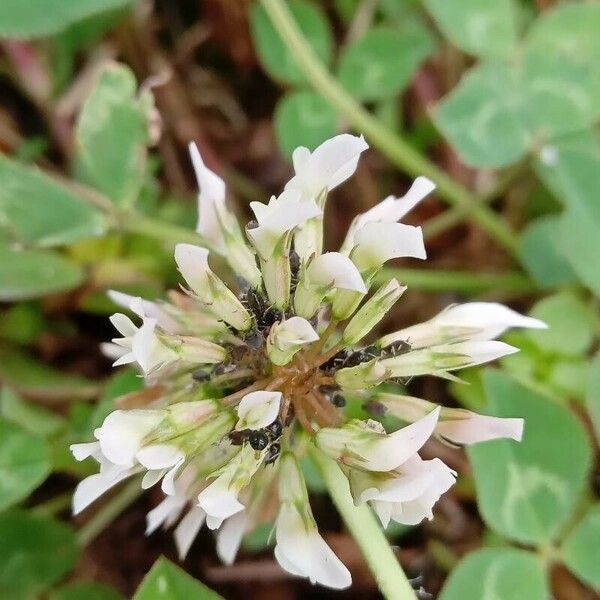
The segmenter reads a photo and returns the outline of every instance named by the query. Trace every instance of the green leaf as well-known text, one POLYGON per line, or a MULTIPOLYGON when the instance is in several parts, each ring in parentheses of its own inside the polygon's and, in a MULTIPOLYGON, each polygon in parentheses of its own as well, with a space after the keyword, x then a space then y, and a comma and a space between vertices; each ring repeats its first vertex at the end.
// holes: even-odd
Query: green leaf
POLYGON ((527 331, 526 335, 536 343, 542 349, 564 355, 582 355, 587 351, 594 339, 594 315, 589 306, 573 293, 565 291, 545 298, 537 303, 530 312, 531 315, 546 322, 549 328, 545 330, 527 331))
POLYGON ((57 590, 50 595, 49 600, 121 600, 124 598, 119 593, 104 584, 98 583, 79 582, 67 585, 57 590))
POLYGON ((78 174, 83 182, 95 187, 110 198, 117 204, 131 206, 137 198, 144 182, 148 137, 148 94, 144 95, 141 99, 137 99, 137 83, 134 75, 128 67, 114 63, 109 65, 100 73, 96 82, 81 111, 76 131, 76 162, 78 169, 78 174))
POLYGON ((40 593, 58 581, 74 566, 77 555, 75 536, 68 526, 52 519, 33 515, 25 511, 15 509, 0 514, 0 589, 0 597, 12 600, 31 600, 39 597, 40 593))
POLYGON ((515 48, 517 35, 516 20, 516 8, 511 0, 424 0, 424 4, 445 36, 455 45, 466 52, 480 57, 495 58, 503 58, 509 56, 515 48))
POLYGON ((46 401, 58 400, 62 402, 75 399, 90 399, 95 397, 98 390, 97 385, 79 376, 55 370, 29 357, 24 353, 5 347, 0 347, 0 380, 24 396, 42 399, 46 401))
POLYGON ((46 442, 41 438, 28 432, 17 425, 0 418, 0 511, 23 499, 46 479, 51 470, 50 451, 46 442))
POLYGON ((144 579, 135 594, 132 600, 179 600, 186 598, 197 600, 223 600, 221 596, 208 588, 166 559, 161 556, 144 579))
POLYGON ((469 71, 456 88, 440 103, 435 119, 437 125, 455 147, 465 162, 475 166, 502 167, 518 161, 529 151, 537 151, 540 147, 568 134, 581 131, 596 122, 600 116, 600 45, 597 32, 600 27, 600 6, 591 4, 559 6, 540 19, 525 42, 523 51, 510 57, 510 61, 482 63, 469 71))
MULTIPOLYGON (((278 32, 274 29, 266 12, 257 2, 253 7, 251 13, 251 26, 252 34, 259 60, 265 69, 273 78, 286 83, 305 83, 305 77, 281 40, 278 32)), ((286 4, 303 35, 312 49, 323 64, 329 65, 332 57, 333 38, 329 23, 321 8, 317 5, 305 0, 290 0, 286 4)))
POLYGON ((26 345, 36 343, 45 326, 45 322, 40 309, 39 303, 33 302, 21 302, 10 307, 0 315, 0 336, 4 339, 17 344, 26 345))
POLYGON ((600 592, 600 550, 600 504, 596 504, 588 512, 564 541, 561 550, 562 559, 569 569, 575 573, 580 579, 600 592))
POLYGON ((500 62, 481 63, 469 71, 463 78, 459 84, 438 106, 434 115, 435 124, 454 146, 466 163, 475 166, 487 166, 502 167, 518 161, 526 152, 530 143, 530 138, 524 123, 524 101, 521 82, 514 69, 500 62))
POLYGON ((484 372, 484 385, 490 414, 501 417, 521 417, 525 419, 524 437, 520 443, 510 440, 495 440, 474 445, 467 449, 473 466, 479 509, 488 526, 503 535, 521 543, 536 544, 550 541, 568 519, 583 489, 591 463, 590 449, 587 436, 581 424, 570 411, 514 381, 500 371, 484 372))
POLYGON ((70 290, 79 286, 85 279, 85 275, 81 267, 60 255, 50 251, 36 250, 12 251, 0 245, 0 301, 6 302, 24 300, 40 297, 50 294, 70 290))
POLYGON ((317 94, 311 91, 293 91, 282 97, 275 108, 274 123, 276 138, 281 151, 287 156, 291 157, 293 150, 299 146, 305 146, 312 150, 321 143, 336 134, 336 114, 329 104, 317 94))
POLYGON ((586 405, 593 424, 597 440, 600 441, 600 353, 598 353, 592 361, 589 369, 586 392, 586 405))
POLYGON ((564 205, 566 209, 560 220, 558 245, 573 269, 581 280, 596 293, 600 295, 600 271, 597 267, 597 260, 600 253, 600 237, 596 234, 600 228, 600 204, 597 200, 597 178, 600 171, 600 138, 591 132, 582 133, 558 140, 548 147, 547 152, 551 156, 537 161, 536 170, 541 179, 564 205))
POLYGON ((387 27, 381 27, 370 30, 356 42, 344 50, 340 58, 338 77, 343 86, 358 99, 365 101, 374 101, 392 96, 402 91, 419 65, 434 49, 433 41, 430 33, 425 27, 417 23, 411 23, 409 27, 398 29, 387 27))
POLYGON ((132 3, 132 0, 88 0, 81 2, 66 0, 29 0, 25 2, 18 0, 3 0, 0 4, 0 37, 24 39, 46 36, 61 31, 74 22, 94 14, 132 3))
POLYGON ((0 392, 0 415, 5 419, 18 425, 29 432, 38 436, 49 437, 57 433, 65 427, 66 423, 65 419, 57 414, 41 406, 25 401, 6 386, 0 392))
POLYGON ((560 217, 553 215, 547 215, 532 222, 521 232, 519 242, 519 253, 521 262, 531 276, 540 286, 550 287, 577 282, 577 277, 570 265, 562 254, 557 242, 560 226, 560 217))
POLYGON ((23 165, 0 155, 0 231, 4 230, 9 237, 17 241, 44 246, 52 246, 66 244, 82 239, 102 235, 106 228, 105 218, 94 208, 38 170, 23 165))
POLYGON ((488 548, 469 553, 451 573, 440 595, 439 600, 545 600, 550 597, 543 566, 536 556, 529 552, 510 548, 488 548))

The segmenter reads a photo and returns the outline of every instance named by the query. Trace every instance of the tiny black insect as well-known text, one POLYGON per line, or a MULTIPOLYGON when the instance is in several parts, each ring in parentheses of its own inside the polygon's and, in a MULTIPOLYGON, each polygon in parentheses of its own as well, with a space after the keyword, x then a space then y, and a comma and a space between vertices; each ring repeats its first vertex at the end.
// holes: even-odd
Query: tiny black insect
POLYGON ((281 421, 278 419, 272 423, 265 428, 267 432, 270 436, 272 440, 276 440, 281 436, 283 428, 281 421))
POLYGON ((409 352, 411 349, 411 344, 403 340, 397 340, 388 346, 382 349, 381 352, 382 357, 386 358, 389 357, 394 357, 409 352))
POLYGON ((344 396, 339 393, 335 393, 332 398, 331 401, 333 405, 339 408, 343 408, 346 404, 346 400, 344 396))
POLYGON ((194 381, 201 382, 205 382, 209 380, 210 378, 210 374, 207 370, 200 369, 195 371, 192 374, 192 378, 194 381))
POLYGON ((266 433, 262 430, 255 430, 250 433, 248 437, 248 441, 253 449, 259 451, 264 450, 267 446, 269 442, 269 439, 266 433))
POLYGON ((250 429, 246 429, 242 430, 235 430, 230 432, 228 437, 232 445, 238 446, 243 444, 248 438, 250 433, 250 429))
POLYGON ((253 349, 257 349, 261 348, 264 342, 264 337, 260 330, 256 326, 249 330, 244 337, 244 341, 247 346, 253 349))
POLYGON ((275 442, 270 445, 265 461, 265 465, 272 464, 276 461, 280 454, 281 449, 280 444, 275 442))

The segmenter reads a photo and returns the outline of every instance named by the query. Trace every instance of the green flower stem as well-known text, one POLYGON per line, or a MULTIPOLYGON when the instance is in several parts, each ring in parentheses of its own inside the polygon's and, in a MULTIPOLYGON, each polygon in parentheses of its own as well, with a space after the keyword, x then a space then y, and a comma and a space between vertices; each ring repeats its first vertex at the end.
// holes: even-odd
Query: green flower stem
POLYGON ((337 463, 309 444, 309 453, 324 478, 329 493, 345 523, 361 550, 370 569, 376 580, 382 595, 388 600, 416 600, 416 595, 395 556, 383 532, 370 509, 365 505, 355 506, 351 496, 347 480, 340 469, 337 463))
POLYGON ((68 509, 71 505, 73 493, 71 492, 66 492, 66 493, 55 496, 43 502, 36 505, 30 510, 36 514, 44 517, 57 515, 68 509))
POLYGON ((141 495, 142 491, 140 478, 136 477, 121 488, 118 493, 109 500, 79 529, 76 535, 79 546, 84 547, 94 540, 105 528, 141 495))
POLYGON ((355 101, 331 75, 318 59, 296 24, 284 0, 260 0, 273 25, 298 66, 316 91, 342 115, 356 131, 363 133, 373 145, 393 163, 414 176, 425 175, 436 183, 438 192, 449 204, 463 208, 467 216, 475 221, 492 237, 514 255, 517 248, 517 240, 515 235, 502 220, 477 197, 464 187, 457 183, 443 171, 372 115, 359 103, 355 101))
POLYGON ((403 284, 407 285, 412 288, 430 292, 456 291, 468 294, 495 290, 503 292, 526 293, 535 292, 539 290, 534 282, 524 275, 517 272, 495 273, 484 273, 457 271, 392 268, 384 268, 375 278, 381 283, 387 283, 393 277, 403 284))

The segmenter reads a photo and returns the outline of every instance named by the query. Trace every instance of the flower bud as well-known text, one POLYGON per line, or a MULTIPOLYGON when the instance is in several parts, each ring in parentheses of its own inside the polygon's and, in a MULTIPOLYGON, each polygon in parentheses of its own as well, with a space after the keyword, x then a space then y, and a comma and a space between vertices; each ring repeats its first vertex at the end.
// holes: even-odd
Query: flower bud
POLYGON ((208 263, 208 249, 188 244, 178 244, 175 249, 175 260, 182 275, 199 300, 210 307, 211 311, 224 321, 239 331, 244 331, 250 328, 252 321, 251 316, 234 294, 210 269, 208 263))
POLYGON ((278 416, 282 397, 282 393, 277 391, 256 391, 245 395, 240 402, 237 408, 239 419, 236 425, 236 430, 252 429, 257 430, 264 428, 274 422, 278 416))
POLYGON ((342 339, 343 345, 352 345, 357 343, 367 335, 384 317, 390 309, 407 288, 399 284, 396 279, 391 279, 386 286, 380 287, 374 295, 356 312, 343 333, 342 339))
POLYGON ((275 323, 271 328, 267 340, 267 353, 272 363, 276 365, 286 365, 300 349, 307 344, 314 342, 320 338, 309 322, 305 319, 296 315, 284 321, 275 323))
POLYGON ((363 389, 375 386, 390 377, 390 372, 382 363, 379 359, 375 359, 362 363, 354 367, 343 368, 336 372, 335 377, 337 384, 346 389, 363 389))

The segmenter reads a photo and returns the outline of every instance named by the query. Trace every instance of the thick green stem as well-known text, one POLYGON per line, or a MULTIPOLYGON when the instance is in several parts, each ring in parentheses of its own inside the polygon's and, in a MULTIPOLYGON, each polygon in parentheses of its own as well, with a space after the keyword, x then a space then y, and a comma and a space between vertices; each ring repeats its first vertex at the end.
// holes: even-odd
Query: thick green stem
POLYGON ((80 546, 85 547, 92 541, 117 517, 140 496, 142 492, 140 479, 136 477, 119 490, 119 492, 104 504, 77 532, 77 541, 80 546))
POLYGON ((468 216, 477 223, 492 237, 515 255, 517 243, 516 236, 499 217, 467 189, 456 182, 443 171, 372 115, 359 103, 347 93, 320 62, 297 26, 284 0, 260 0, 276 30, 298 66, 314 89, 340 113, 356 131, 363 133, 372 144, 393 163, 414 176, 419 175, 427 176, 436 183, 438 192, 449 204, 462 207, 468 212, 468 216))
POLYGON ((316 464, 324 479, 330 495, 345 523, 361 550, 370 569, 376 580, 382 595, 388 600, 416 600, 416 595, 395 556, 383 532, 370 509, 365 505, 355 506, 350 493, 348 482, 336 462, 309 444, 309 451, 312 459, 316 464))
POLYGON ((404 269, 384 268, 376 275, 376 281, 386 283, 393 277, 402 283, 412 288, 429 292, 461 292, 465 294, 473 294, 479 292, 488 292, 492 291, 525 293, 535 292, 539 289, 533 281, 524 275, 515 272, 503 273, 481 273, 461 271, 442 271, 430 269, 404 269))

